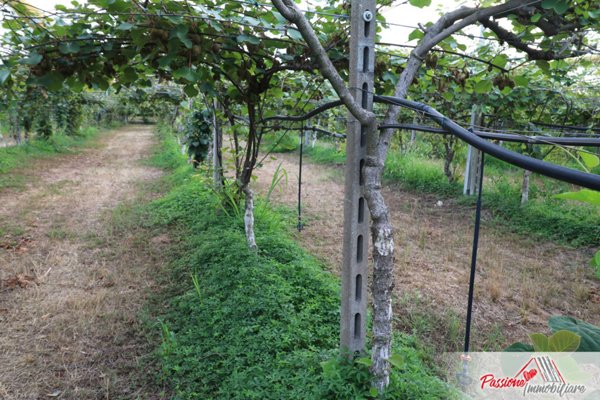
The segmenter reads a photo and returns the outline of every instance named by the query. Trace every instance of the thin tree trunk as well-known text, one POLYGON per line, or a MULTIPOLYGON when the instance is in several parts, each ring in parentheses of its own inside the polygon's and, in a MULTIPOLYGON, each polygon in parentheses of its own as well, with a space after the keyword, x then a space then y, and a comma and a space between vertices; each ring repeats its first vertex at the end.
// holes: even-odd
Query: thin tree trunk
POLYGON ((217 115, 217 111, 218 103, 216 98, 214 102, 213 113, 213 145, 212 149, 213 173, 213 182, 215 189, 220 190, 222 187, 223 182, 222 159, 222 132, 220 124, 217 115))
POLYGON ((524 170, 523 177, 522 187, 521 200, 521 205, 527 204, 529 197, 530 179, 531 171, 528 170, 524 170))
POLYGON ((454 151, 452 147, 452 139, 445 138, 444 141, 445 154, 444 161, 444 172, 450 184, 454 181, 454 174, 452 168, 452 162, 454 158, 454 151))
POLYGON ((371 228, 373 259, 373 277, 371 287, 373 299, 373 315, 372 332, 373 336, 372 351, 372 362, 371 371, 373 375, 373 384, 381 394, 389 383, 389 369, 388 360, 391 354, 392 328, 392 301, 394 258, 394 249, 393 228, 389 218, 389 212, 381 191, 381 177, 383 169, 383 164, 373 157, 368 157, 365 169, 365 180, 367 185, 365 194, 371 217, 371 228))
POLYGON ((15 133, 15 140, 17 145, 21 145, 22 143, 21 129, 21 125, 19 123, 18 119, 16 120, 15 133))
POLYGON ((248 247, 253 250, 256 250, 257 248, 254 231, 254 215, 253 192, 247 185, 243 190, 245 197, 245 214, 244 218, 245 230, 248 247))

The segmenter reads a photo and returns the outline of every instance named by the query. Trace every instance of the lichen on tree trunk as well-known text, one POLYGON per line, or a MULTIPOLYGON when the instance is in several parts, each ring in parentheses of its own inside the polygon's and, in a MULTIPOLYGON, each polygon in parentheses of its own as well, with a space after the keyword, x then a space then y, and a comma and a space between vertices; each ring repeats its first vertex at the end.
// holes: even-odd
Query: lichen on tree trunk
POLYGON ((389 382, 389 369, 388 360, 391 355, 392 321, 392 301, 394 258, 394 249, 393 228, 389 219, 389 211, 381 191, 381 178, 383 170, 383 165, 376 157, 368 157, 365 169, 365 176, 367 184, 365 195, 371 216, 371 231, 373 251, 373 273, 371 291, 373 297, 372 348, 372 362, 371 371, 373 375, 373 386, 382 393, 389 382))
POLYGON ((253 191, 249 187, 245 187, 243 190, 245 197, 245 209, 244 220, 245 230, 248 247, 253 250, 257 250, 257 246, 254 231, 254 212, 253 195, 253 191))
POLYGON ((531 171, 527 170, 524 170, 523 177, 522 187, 521 200, 521 205, 525 205, 528 201, 529 197, 530 179, 531 171))

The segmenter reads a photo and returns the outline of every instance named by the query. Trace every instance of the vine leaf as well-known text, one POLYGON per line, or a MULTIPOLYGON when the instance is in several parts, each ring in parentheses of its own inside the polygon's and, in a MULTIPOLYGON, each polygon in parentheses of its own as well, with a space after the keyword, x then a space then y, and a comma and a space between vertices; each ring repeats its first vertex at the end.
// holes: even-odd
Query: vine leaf
POLYGON ((576 334, 581 337, 580 347, 577 350, 581 352, 593 352, 600 351, 600 327, 596 326, 574 318, 566 316, 555 316, 550 318, 548 323, 551 330, 555 332, 562 330, 567 330, 576 334))
POLYGON ((0 85, 5 83, 6 81, 10 76, 10 70, 6 69, 0 69, 0 85))
POLYGON ((74 54, 80 51, 80 46, 78 43, 72 42, 64 42, 59 45, 59 51, 63 54, 74 54))
POLYGON ((555 198, 570 200, 574 200, 587 203, 589 204, 600 205, 600 192, 595 191, 587 189, 583 189, 576 192, 567 192, 554 195, 555 198))
POLYGON ((590 169, 594 168, 599 165, 600 165, 600 159, 597 155, 586 152, 581 151, 580 150, 579 155, 587 168, 590 169))
POLYGON ((35 65, 39 64, 42 60, 43 56, 36 52, 31 52, 27 58, 22 59, 21 63, 24 64, 31 65, 35 65))
POLYGON ((288 32, 287 32, 290 37, 291 38, 295 40, 303 40, 301 33, 298 30, 294 29, 288 29, 288 32))
POLYGON ((51 71, 40 77, 37 80, 38 83, 44 86, 49 90, 54 91, 61 90, 64 79, 64 76, 60 73, 56 71, 51 71))
POLYGON ((549 351, 556 352, 573 352, 577 350, 580 345, 581 337, 575 333, 565 330, 558 331, 548 338, 548 346, 549 351))
POLYGON ((236 36, 236 39, 238 43, 242 43, 246 42, 255 45, 259 45, 260 43, 260 39, 257 37, 244 34, 243 34, 236 36))
POLYGON ((409 0, 409 3, 414 6, 420 8, 422 8, 431 5, 431 0, 409 0))
POLYGON ((549 351, 550 346, 549 345, 549 339, 546 335, 539 333, 533 333, 529 335, 529 336, 533 344, 533 347, 535 351, 542 352, 549 351))

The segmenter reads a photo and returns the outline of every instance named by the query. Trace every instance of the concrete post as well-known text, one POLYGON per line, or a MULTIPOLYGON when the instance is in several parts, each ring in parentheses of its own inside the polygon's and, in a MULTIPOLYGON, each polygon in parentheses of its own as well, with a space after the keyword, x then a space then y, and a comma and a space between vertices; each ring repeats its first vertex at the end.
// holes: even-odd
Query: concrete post
MULTIPOLYGON (((463 195, 475 195, 478 190, 478 177, 480 168, 481 156, 481 152, 477 149, 469 145, 464 176, 463 195)), ((479 117, 479 111, 477 106, 474 106, 471 114, 471 130, 475 130, 475 126, 478 125, 479 117)))
MULTIPOLYGON (((365 163, 367 146, 366 129, 351 114, 348 118, 346 147, 345 186, 343 256, 341 322, 341 348, 353 352, 362 352, 365 346, 368 268, 367 268, 369 233, 369 217, 364 192, 365 187, 362 172, 365 163)), ((350 89, 356 99, 360 100, 364 109, 372 110, 374 67, 375 14, 376 6, 374 0, 352 0, 351 7, 350 68, 349 79, 350 89)))

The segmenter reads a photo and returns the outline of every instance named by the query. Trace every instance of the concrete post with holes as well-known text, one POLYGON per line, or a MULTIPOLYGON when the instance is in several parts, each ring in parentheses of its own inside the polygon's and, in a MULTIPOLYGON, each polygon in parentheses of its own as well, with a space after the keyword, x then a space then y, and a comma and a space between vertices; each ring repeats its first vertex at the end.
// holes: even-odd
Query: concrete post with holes
MULTIPOLYGON (((478 177, 480 169, 481 155, 481 151, 469 145, 468 150, 464 178, 463 195, 475 195, 478 191, 478 177)), ((471 123, 470 130, 474 131, 480 120, 480 114, 477 106, 473 106, 471 117, 471 123)))
MULTIPOLYGON (((369 234, 369 219, 367 205, 364 196, 365 187, 362 172, 365 163, 367 146, 366 130, 351 114, 348 120, 346 146, 344 225, 342 283, 341 326, 341 349, 354 353, 363 351, 365 346, 368 270, 367 266, 369 234)), ((350 69, 349 77, 350 89, 356 99, 360 99, 363 109, 372 110, 374 70, 375 10, 375 0, 352 0, 351 7, 350 69)))

